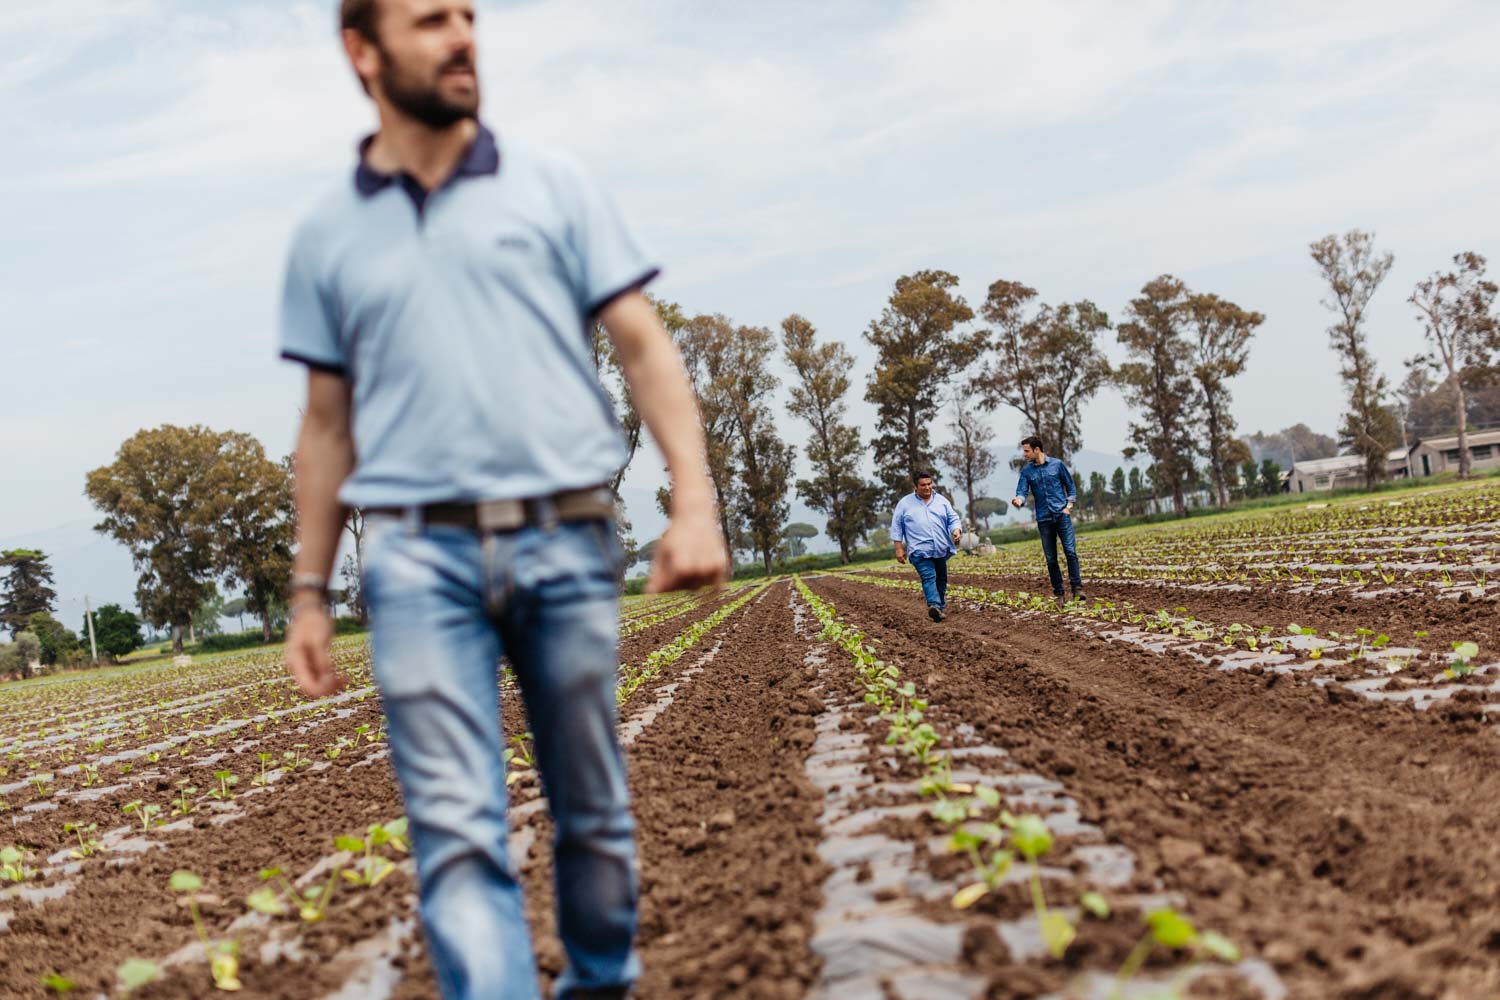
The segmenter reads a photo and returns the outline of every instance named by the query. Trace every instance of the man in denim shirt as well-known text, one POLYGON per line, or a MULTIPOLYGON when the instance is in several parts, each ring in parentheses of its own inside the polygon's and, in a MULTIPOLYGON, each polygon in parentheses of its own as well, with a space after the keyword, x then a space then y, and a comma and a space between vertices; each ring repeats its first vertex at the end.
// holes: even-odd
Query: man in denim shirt
POLYGON ((1058 543, 1060 539, 1068 565, 1069 581, 1074 600, 1084 598, 1071 513, 1078 496, 1075 484, 1063 461, 1045 456, 1042 439, 1034 434, 1021 442, 1024 461, 1012 505, 1023 508, 1027 489, 1031 491, 1035 507, 1035 517, 1054 594, 1059 600, 1064 596, 1063 583, 1057 552, 1058 543))
POLYGON ((909 563, 919 572, 930 618, 937 623, 944 619, 947 576, 946 566, 961 536, 961 521, 947 498, 935 492, 931 472, 917 469, 912 475, 915 490, 899 502, 893 515, 891 533, 897 561, 909 563))
POLYGON ((619 429, 591 359, 595 321, 610 335, 638 411, 666 457, 673 483, 670 523, 657 545, 648 591, 718 583, 727 567, 695 404, 680 358, 641 289, 658 271, 613 202, 582 166, 561 154, 492 132, 480 122, 473 4, 468 0, 341 0, 342 41, 352 67, 378 113, 379 130, 361 145, 356 164, 313 208, 292 239, 283 296, 281 351, 307 369, 308 400, 295 454, 299 531, 285 659, 303 693, 325 698, 343 685, 329 654, 328 577, 348 507, 366 513, 363 586, 372 611, 372 669, 388 722, 391 756, 412 830, 424 930, 439 992, 446 1000, 539 1000, 541 995, 518 874, 507 848, 505 737, 498 712, 500 656, 508 659, 534 736, 537 767, 553 819, 557 925, 567 960, 553 992, 562 1000, 625 998, 641 969, 633 947, 638 891, 633 823, 616 723, 617 576, 622 567, 609 482, 625 457, 619 429))

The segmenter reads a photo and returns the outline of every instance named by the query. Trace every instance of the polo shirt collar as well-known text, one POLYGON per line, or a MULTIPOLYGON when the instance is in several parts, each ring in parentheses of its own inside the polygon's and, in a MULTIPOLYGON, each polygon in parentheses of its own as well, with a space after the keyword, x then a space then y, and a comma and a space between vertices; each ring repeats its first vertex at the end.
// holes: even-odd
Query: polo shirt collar
MULTIPOLYGON (((475 138, 466 151, 454 172, 453 177, 493 175, 497 173, 500 165, 500 155, 494 134, 481 123, 475 138)), ((373 134, 362 139, 358 148, 359 157, 354 177, 355 188, 363 196, 368 197, 399 181, 402 175, 383 173, 370 166, 366 157, 368 149, 375 138, 373 134)))

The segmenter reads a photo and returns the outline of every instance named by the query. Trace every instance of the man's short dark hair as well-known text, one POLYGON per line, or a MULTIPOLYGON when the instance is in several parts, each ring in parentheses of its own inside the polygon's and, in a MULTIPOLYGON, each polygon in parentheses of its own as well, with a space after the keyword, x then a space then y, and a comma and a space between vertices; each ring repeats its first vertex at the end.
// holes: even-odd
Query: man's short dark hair
POLYGON ((1021 441, 1021 446, 1028 446, 1039 451, 1044 451, 1043 442, 1041 437, 1036 435, 1032 435, 1025 438, 1021 441))
POLYGON ((342 30, 353 30, 372 41, 377 41, 378 0, 340 0, 340 26, 342 30))
POLYGON ((911 479, 914 485, 922 479, 935 479, 934 474, 930 470, 918 468, 911 473, 911 479))

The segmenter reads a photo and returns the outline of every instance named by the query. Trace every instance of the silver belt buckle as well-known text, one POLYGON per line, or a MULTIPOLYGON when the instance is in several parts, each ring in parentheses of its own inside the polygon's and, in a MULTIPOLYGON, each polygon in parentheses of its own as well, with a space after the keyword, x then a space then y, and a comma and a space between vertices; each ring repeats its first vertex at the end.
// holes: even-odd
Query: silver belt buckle
POLYGON ((524 522, 524 513, 519 502, 514 500, 490 500, 477 503, 477 521, 481 532, 511 531, 520 527, 524 522))

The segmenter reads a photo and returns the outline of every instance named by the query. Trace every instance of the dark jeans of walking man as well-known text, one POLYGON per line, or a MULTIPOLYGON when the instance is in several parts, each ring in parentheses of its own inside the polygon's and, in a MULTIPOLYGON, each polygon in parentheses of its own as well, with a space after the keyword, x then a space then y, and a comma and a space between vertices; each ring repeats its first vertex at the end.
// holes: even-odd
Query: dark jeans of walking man
POLYGON ((899 502, 893 514, 891 532, 897 561, 909 562, 919 573, 930 619, 941 622, 946 614, 947 562, 960 538, 961 523, 956 512, 947 498, 935 492, 931 472, 916 469, 912 475, 915 490, 899 502))
POLYGON ((344 684, 331 662, 327 582, 348 507, 365 511, 364 586, 372 614, 373 671, 388 722, 391 754, 411 828, 420 886, 420 912, 440 993, 449 1000, 530 1000, 541 994, 517 873, 509 857, 498 660, 509 659, 533 731, 538 769, 553 818, 558 931, 568 960, 555 989, 561 998, 624 997, 640 972, 633 946, 637 901, 636 851, 621 749, 616 735, 617 575, 622 567, 608 485, 626 457, 621 435, 593 364, 593 322, 608 332, 641 416, 666 457, 673 483, 670 523, 658 546, 647 589, 658 591, 719 582, 726 568, 693 396, 675 348, 641 289, 657 272, 608 197, 573 160, 493 133, 479 122, 473 4, 467 0, 342 0, 342 43, 378 114, 379 130, 361 145, 357 165, 314 209, 292 239, 282 307, 282 353, 308 368, 308 399, 295 453, 299 546, 295 559, 286 664, 305 695, 326 697, 344 684))
POLYGON ((1030 491, 1035 503, 1035 517, 1053 592, 1058 599, 1064 597, 1064 585, 1058 554, 1058 546, 1060 541, 1067 562, 1068 580, 1074 599, 1082 599, 1084 595, 1071 512, 1077 499, 1075 482, 1063 462, 1045 455, 1041 438, 1034 435, 1022 440, 1023 464, 1012 504, 1018 508, 1024 506, 1026 493, 1030 491))

